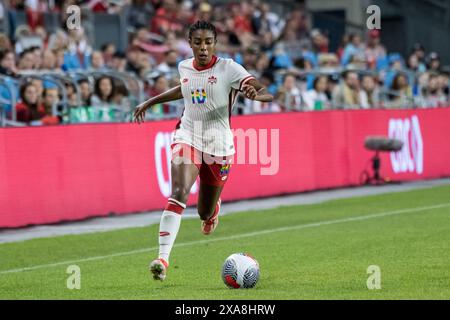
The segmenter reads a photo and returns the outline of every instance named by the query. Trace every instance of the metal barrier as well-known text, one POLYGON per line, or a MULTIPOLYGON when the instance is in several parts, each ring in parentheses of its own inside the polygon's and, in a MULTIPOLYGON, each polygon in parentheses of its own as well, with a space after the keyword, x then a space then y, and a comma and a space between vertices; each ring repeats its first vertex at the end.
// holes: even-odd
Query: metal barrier
POLYGON ((9 94, 10 101, 7 101, 3 98, 5 101, 2 101, 2 105, 8 105, 8 102, 11 107, 11 119, 16 122, 16 111, 15 109, 17 101, 17 88, 19 87, 19 83, 18 80, 6 76, 0 75, 0 86, 2 86, 6 89, 9 94))
MULTIPOLYGON (((146 99, 144 89, 144 82, 133 74, 120 72, 112 70, 72 70, 65 73, 60 72, 44 71, 30 72, 21 74, 20 80, 14 79, 4 76, 0 76, 0 83, 9 93, 10 101, 0 101, 4 105, 11 104, 11 119, 14 123, 16 119, 15 106, 17 102, 17 93, 19 85, 29 78, 36 78, 54 83, 60 91, 62 96, 60 104, 52 108, 52 114, 62 116, 65 123, 70 123, 70 105, 65 84, 70 83, 74 86, 77 97, 78 106, 81 106, 81 95, 78 80, 87 78, 92 87, 100 76, 108 76, 123 84, 129 93, 128 98, 129 104, 126 109, 124 105, 112 105, 108 107, 114 116, 102 118, 96 121, 102 122, 119 121, 124 122, 132 120, 134 108, 146 99)), ((279 107, 262 109, 259 102, 250 101, 238 96, 237 102, 233 114, 267 113, 285 111, 304 111, 311 110, 306 107, 303 95, 307 88, 307 84, 315 77, 323 75, 334 78, 338 86, 343 83, 341 76, 344 68, 334 68, 307 70, 294 69, 289 71, 283 70, 277 71, 273 74, 279 85, 284 75, 289 72, 295 75, 300 85, 300 93, 294 95, 287 92, 283 98, 274 102, 284 106, 281 111, 279 107)), ((371 108, 414 108, 423 107, 425 99, 422 95, 422 90, 418 90, 416 95, 407 95, 380 86, 376 96, 377 104, 371 108)), ((152 121, 179 118, 182 114, 184 107, 183 100, 178 100, 163 105, 155 106, 146 113, 146 120, 152 121)), ((323 109, 340 109, 355 108, 355 106, 338 105, 331 99, 323 109)), ((400 72, 406 75, 411 86, 416 83, 418 75, 408 70, 401 70, 400 72)), ((360 69, 354 69, 360 76, 367 75, 379 76, 379 73, 370 70, 360 69)), ((104 114, 104 107, 94 107, 93 108, 95 114, 104 114)), ((8 119, 3 107, 3 125, 8 119)))

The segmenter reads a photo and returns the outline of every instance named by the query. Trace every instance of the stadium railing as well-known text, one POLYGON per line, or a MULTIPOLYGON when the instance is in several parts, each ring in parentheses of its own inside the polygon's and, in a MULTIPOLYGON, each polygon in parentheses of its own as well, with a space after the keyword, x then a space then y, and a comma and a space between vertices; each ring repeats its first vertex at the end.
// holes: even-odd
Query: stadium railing
MULTIPOLYGON (((21 73, 19 79, 15 79, 5 76, 0 76, 0 95, 4 99, 0 102, 3 106, 3 117, 7 120, 16 121, 15 106, 18 100, 18 92, 20 85, 31 78, 37 78, 47 83, 51 83, 59 89, 62 98, 59 104, 52 107, 52 115, 62 117, 63 123, 96 122, 126 122, 132 120, 132 108, 147 99, 144 88, 144 81, 151 82, 150 78, 143 80, 130 73, 107 70, 71 70, 67 72, 39 71, 21 73), (82 106, 78 80, 87 78, 93 89, 96 79, 102 76, 108 76, 125 87, 127 93, 127 106, 111 104, 108 111, 104 107, 82 106), (75 89, 77 97, 77 106, 70 105, 67 94, 66 83, 71 83, 75 89), (76 114, 79 110, 72 110, 76 107, 91 107, 84 113, 90 116, 79 116, 71 118, 71 113, 76 114), (106 112, 110 116, 105 116, 106 112)), ((297 69, 285 70, 279 70, 274 73, 275 82, 280 85, 285 74, 289 72, 295 75, 300 85, 301 93, 295 96, 288 92, 284 98, 283 111, 307 111, 301 94, 311 88, 314 78, 321 75, 327 76, 339 85, 343 82, 341 75, 345 68, 339 67, 337 68, 319 68, 312 70, 301 70, 297 69), (291 105, 291 101, 297 101, 295 105, 291 105)), ((401 108, 406 109, 426 107, 423 102, 427 100, 422 94, 422 88, 418 87, 415 95, 408 96, 380 85, 377 95, 378 104, 373 108, 401 108)), ((181 116, 184 106, 182 101, 176 101, 167 104, 153 107, 146 115, 146 120, 152 121, 177 118, 181 116)), ((275 111, 271 110, 266 111, 258 109, 254 101, 245 101, 240 97, 237 102, 234 114, 268 113, 275 111)), ((408 70, 399 71, 407 76, 411 88, 417 85, 418 74, 412 72, 408 70)), ((361 75, 387 76, 382 73, 364 69, 351 69, 361 75)), ((334 104, 332 100, 324 109, 346 109, 352 107, 334 104)))
POLYGON ((2 99, 1 104, 3 105, 3 109, 6 115, 11 114, 11 120, 16 122, 16 112, 15 108, 18 100, 18 92, 19 84, 18 80, 4 75, 0 75, 0 96, 2 99))

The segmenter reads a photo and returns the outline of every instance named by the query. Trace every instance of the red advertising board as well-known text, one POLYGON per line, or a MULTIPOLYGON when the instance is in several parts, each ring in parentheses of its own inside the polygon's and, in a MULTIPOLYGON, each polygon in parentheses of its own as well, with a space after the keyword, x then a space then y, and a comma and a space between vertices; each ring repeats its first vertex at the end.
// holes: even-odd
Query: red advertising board
MULTIPOLYGON (((169 163, 171 133, 177 121, 161 121, 142 124, 91 124, 47 127, 11 128, 0 129, 0 227, 15 227, 81 219, 89 217, 157 210, 163 208, 170 193, 169 163)), ((450 176, 450 108, 423 110, 367 110, 272 114, 235 117, 231 121, 234 129, 237 153, 234 162, 242 162, 244 154, 246 164, 235 163, 232 168, 222 199, 226 201, 276 195, 359 184, 362 171, 370 168, 370 159, 374 153, 364 149, 364 139, 370 135, 380 135, 401 139, 404 143, 403 151, 395 153, 383 153, 381 174, 394 180, 414 180, 450 176)), ((198 188, 195 184, 188 204, 196 204, 198 188)))

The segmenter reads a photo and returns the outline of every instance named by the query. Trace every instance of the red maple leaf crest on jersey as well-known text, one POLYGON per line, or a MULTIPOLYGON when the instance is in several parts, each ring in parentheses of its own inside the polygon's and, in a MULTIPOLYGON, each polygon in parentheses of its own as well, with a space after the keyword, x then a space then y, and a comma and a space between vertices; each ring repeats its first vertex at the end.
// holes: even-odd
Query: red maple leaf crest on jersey
POLYGON ((210 76, 208 79, 208 83, 212 84, 217 83, 217 78, 214 76, 210 76))

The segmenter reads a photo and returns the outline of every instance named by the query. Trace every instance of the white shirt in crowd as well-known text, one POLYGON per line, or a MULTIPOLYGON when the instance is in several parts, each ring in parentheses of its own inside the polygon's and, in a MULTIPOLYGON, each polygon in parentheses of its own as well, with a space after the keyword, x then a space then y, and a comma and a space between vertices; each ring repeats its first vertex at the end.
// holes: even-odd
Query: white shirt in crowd
POLYGON ((316 102, 320 102, 322 104, 322 108, 328 108, 330 103, 328 98, 325 93, 321 92, 318 92, 314 89, 312 89, 305 92, 304 92, 302 96, 305 108, 305 111, 311 111, 315 110, 315 106, 316 102))

